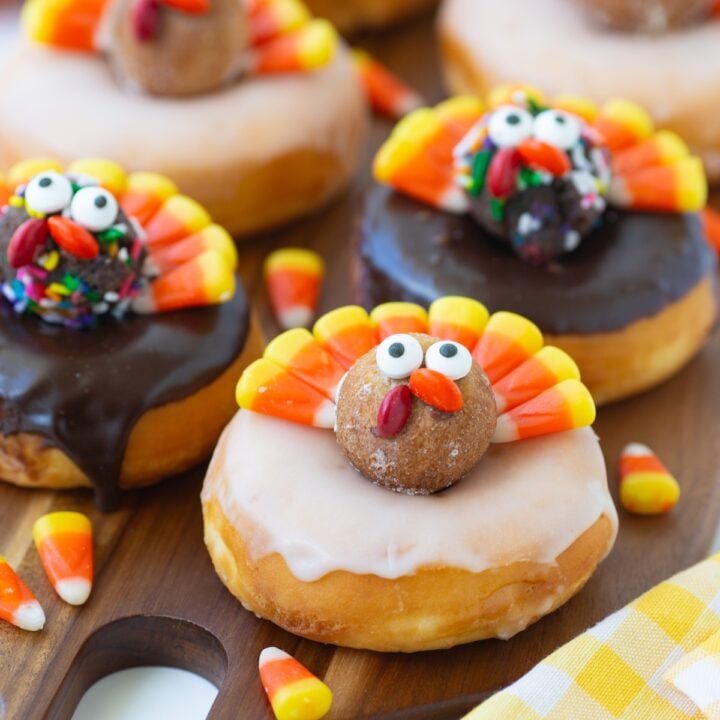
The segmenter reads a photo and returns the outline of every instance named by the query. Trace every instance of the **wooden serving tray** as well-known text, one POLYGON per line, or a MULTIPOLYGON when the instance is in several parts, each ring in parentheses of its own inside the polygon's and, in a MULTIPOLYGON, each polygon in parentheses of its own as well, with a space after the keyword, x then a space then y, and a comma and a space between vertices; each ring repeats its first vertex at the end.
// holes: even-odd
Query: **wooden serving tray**
MULTIPOLYGON (((654 447, 680 479, 683 493, 680 505, 667 517, 637 518, 622 511, 618 544, 583 591, 568 604, 510 641, 484 641, 451 650, 404 655, 337 649, 297 638, 246 612, 217 579, 203 544, 199 496, 203 475, 202 469, 143 492, 128 494, 120 511, 104 516, 95 509, 89 491, 53 493, 0 486, 0 551, 36 592, 47 613, 47 629, 34 635, 0 623, 0 714, 4 702, 7 720, 68 719, 83 693, 94 681, 115 670, 136 665, 167 664, 198 672, 221 688, 210 715, 213 720, 270 719, 272 715, 259 683, 256 662, 261 649, 274 644, 292 653, 327 682, 336 696, 330 719, 457 718, 493 691, 510 683, 559 646, 656 583, 707 556, 715 535, 720 504, 717 415, 720 410, 720 333, 716 330, 702 354, 675 379, 639 398, 601 410, 596 429, 604 445, 612 489, 618 453, 627 441, 642 441, 654 447), (46 511, 77 508, 93 518, 96 544, 96 582, 87 606, 74 609, 57 600, 47 582, 32 544, 32 522, 46 511)), ((332 269, 326 283, 323 310, 351 301, 349 242, 355 227, 358 206, 368 175, 367 168, 354 190, 321 215, 243 248, 241 268, 268 336, 276 331, 264 294, 260 268, 265 252, 279 245, 305 245, 319 249, 332 269)), ((398 31, 369 39, 365 46, 437 101, 442 95, 430 18, 398 31)), ((377 121, 366 158, 389 131, 391 124, 377 121)))

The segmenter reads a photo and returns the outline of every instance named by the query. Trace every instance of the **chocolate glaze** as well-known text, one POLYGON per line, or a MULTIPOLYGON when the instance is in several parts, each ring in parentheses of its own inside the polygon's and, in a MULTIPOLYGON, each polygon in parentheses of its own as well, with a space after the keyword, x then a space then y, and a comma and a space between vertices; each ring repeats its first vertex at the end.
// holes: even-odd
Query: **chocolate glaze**
POLYGON ((358 301, 369 308, 386 301, 404 300, 426 305, 441 295, 460 295, 479 298, 491 311, 508 310, 528 316, 546 333, 591 333, 616 331, 641 318, 652 316, 686 294, 714 268, 715 258, 704 238, 698 215, 608 211, 602 226, 591 232, 576 251, 540 268, 519 260, 512 251, 481 229, 472 218, 438 212, 382 186, 376 186, 369 191, 357 250, 358 268, 357 286, 358 301))
POLYGON ((113 509, 119 501, 119 476, 128 438, 136 421, 149 409, 188 397, 220 375, 233 361, 243 348, 249 326, 248 302, 239 282, 234 298, 225 305, 190 309, 154 316, 126 316, 121 322, 109 318, 94 330, 76 331, 49 325, 34 317, 17 316, 5 300, 0 300, 0 432, 4 435, 23 432, 36 433, 47 438, 48 444, 60 449, 84 471, 94 484, 97 502, 103 510, 113 509))

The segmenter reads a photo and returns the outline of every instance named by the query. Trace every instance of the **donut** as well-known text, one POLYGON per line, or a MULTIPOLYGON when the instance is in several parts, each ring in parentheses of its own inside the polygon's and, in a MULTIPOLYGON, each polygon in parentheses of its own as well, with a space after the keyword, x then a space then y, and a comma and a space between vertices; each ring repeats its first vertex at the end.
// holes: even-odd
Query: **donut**
POLYGON ((663 1, 641 2, 572 2, 568 0, 543 0, 531 3, 518 0, 497 3, 490 0, 446 0, 438 23, 446 82, 452 92, 484 94, 498 84, 522 81, 535 85, 550 95, 579 94, 604 102, 618 96, 629 98, 648 109, 656 123, 678 133, 703 160, 709 179, 713 182, 720 180, 720 126, 715 109, 720 101, 715 79, 720 71, 720 56, 716 51, 720 38, 720 22, 716 19, 672 28, 671 32, 647 34, 621 32, 593 20, 600 15, 612 24, 621 23, 625 28, 650 23, 651 29, 660 30, 663 23, 677 24, 698 17, 692 10, 708 3, 663 1), (593 7, 593 18, 588 18, 584 5, 593 7))
POLYGON ((618 519, 607 488, 604 460, 591 428, 595 408, 572 360, 561 351, 544 345, 539 329, 523 317, 503 311, 491 315, 478 301, 454 296, 438 299, 428 312, 412 303, 393 302, 376 307, 370 315, 357 306, 342 307, 320 318, 312 330, 290 330, 271 341, 262 357, 245 370, 236 388, 240 409, 222 435, 208 470, 202 492, 205 541, 219 577, 245 608, 295 634, 323 642, 371 650, 411 652, 448 647, 488 637, 509 638, 575 595, 614 545, 618 519))
POLYGON ((87 38, 72 30, 74 13, 82 11, 82 0, 70 3, 67 13, 54 14, 57 3, 35 0, 26 5, 24 15, 25 39, 9 51, 0 72, 0 83, 8 112, 0 109, 0 166, 6 167, 28 156, 53 156, 67 163, 78 157, 108 157, 132 171, 149 167, 173 179, 183 192, 197 199, 232 235, 245 235, 278 226, 320 207, 348 184, 356 168, 367 123, 365 101, 351 61, 327 21, 311 20, 302 6, 286 28, 271 14, 276 3, 258 3, 246 12, 236 0, 213 1, 205 12, 183 12, 160 2, 113 0, 105 4, 87 38), (159 15, 149 37, 139 35, 136 7, 157 6, 159 15), (200 50, 187 54, 188 44, 200 50))
POLYGON ((308 7, 318 16, 328 18, 340 31, 350 33, 365 29, 380 29, 400 22, 428 10, 437 4, 436 0, 307 0, 308 7))
POLYGON ((29 160, 10 169, 0 219, 0 361, 3 369, 0 387, 0 479, 22 486, 55 489, 93 487, 98 504, 107 511, 117 506, 120 490, 147 485, 192 467, 208 456, 235 408, 227 399, 239 372, 260 353, 260 338, 250 315, 247 297, 234 272, 238 259, 232 239, 194 200, 178 193, 171 180, 151 172, 126 173, 116 164, 102 159, 80 160, 64 168, 57 160, 29 160))
POLYGON ((524 86, 504 86, 491 93, 488 109, 478 98, 460 97, 418 111, 401 122, 375 158, 375 176, 380 183, 368 192, 354 258, 356 297, 365 308, 394 298, 426 305, 448 292, 483 298, 492 309, 504 308, 531 318, 550 342, 572 354, 597 403, 605 403, 643 391, 672 376, 700 350, 716 317, 714 258, 704 235, 701 214, 707 196, 702 166, 675 132, 655 129, 647 113, 630 101, 614 100, 600 108, 578 96, 549 103, 538 90, 524 86))

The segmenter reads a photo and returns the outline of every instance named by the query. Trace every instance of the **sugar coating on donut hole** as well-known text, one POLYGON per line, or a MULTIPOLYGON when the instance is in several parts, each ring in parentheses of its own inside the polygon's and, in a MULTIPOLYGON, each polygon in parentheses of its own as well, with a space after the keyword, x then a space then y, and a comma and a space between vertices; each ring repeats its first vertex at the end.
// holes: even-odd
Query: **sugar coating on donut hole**
MULTIPOLYGON (((495 399, 489 382, 477 363, 473 362, 467 375, 454 381, 462 396, 462 408, 456 412, 444 412, 413 396, 410 402, 410 412, 401 430, 394 436, 382 437, 378 430, 378 417, 383 401, 393 389, 407 384, 407 378, 394 379, 383 373, 378 363, 376 349, 372 349, 356 362, 345 377, 338 394, 336 417, 336 438, 351 464, 370 480, 393 490, 414 494, 429 494, 443 489, 458 481, 478 463, 488 447, 496 427, 497 413, 495 399)), ((409 336, 418 340, 424 354, 439 340, 428 335, 414 333, 409 336)))
POLYGON ((208 10, 202 14, 182 12, 152 0, 114 0, 103 28, 102 44, 118 81, 122 84, 158 95, 184 96, 212 91, 241 74, 247 61, 246 53, 249 45, 247 10, 241 0, 213 0, 208 10), (153 12, 153 19, 149 22, 149 14, 153 12))

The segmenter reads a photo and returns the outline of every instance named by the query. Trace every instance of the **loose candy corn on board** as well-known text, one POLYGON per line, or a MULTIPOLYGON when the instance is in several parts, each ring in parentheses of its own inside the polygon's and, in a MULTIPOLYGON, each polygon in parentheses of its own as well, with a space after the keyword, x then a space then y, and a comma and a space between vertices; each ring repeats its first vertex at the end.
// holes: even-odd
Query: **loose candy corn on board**
MULTIPOLYGON (((24 632, 0 622, 0 708, 5 707, 6 719, 68 718, 84 690, 102 675, 135 664, 171 664, 199 672, 221 687, 210 719, 272 720, 256 666, 261 650, 272 645, 290 653, 331 687, 335 699, 329 720, 373 718, 384 720, 458 718, 476 702, 519 676, 560 645, 661 580, 709 554, 720 516, 720 465, 717 460, 718 416, 720 412, 720 333, 716 330, 702 353, 678 378, 636 399, 602 409, 595 427, 603 442, 614 496, 618 504, 617 462, 627 443, 644 443, 656 451, 679 482, 682 493, 679 504, 667 515, 638 516, 620 509, 620 531, 616 547, 585 588, 573 601, 510 641, 487 641, 450 650, 406 656, 338 649, 299 639, 245 612, 217 579, 203 545, 199 497, 203 469, 178 480, 127 496, 119 512, 104 516, 96 511, 89 492, 33 492, 0 485, 0 553, 36 595, 48 618, 42 633, 24 632), (33 523, 42 515, 57 510, 76 510, 87 514, 93 522, 95 572, 92 593, 84 606, 76 608, 59 599, 45 574, 33 541, 33 523)), ((279 332, 263 286, 263 259, 272 248, 287 246, 310 246, 324 257, 327 267, 320 312, 350 302, 351 253, 344 241, 352 232, 366 174, 353 193, 316 218, 241 249, 241 269, 268 336, 279 332)), ((439 72, 432 52, 432 23, 427 20, 362 44, 433 102, 441 99, 439 72)), ((377 121, 365 164, 392 125, 377 121)))

